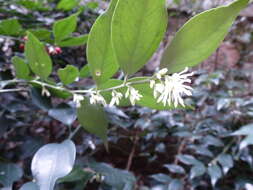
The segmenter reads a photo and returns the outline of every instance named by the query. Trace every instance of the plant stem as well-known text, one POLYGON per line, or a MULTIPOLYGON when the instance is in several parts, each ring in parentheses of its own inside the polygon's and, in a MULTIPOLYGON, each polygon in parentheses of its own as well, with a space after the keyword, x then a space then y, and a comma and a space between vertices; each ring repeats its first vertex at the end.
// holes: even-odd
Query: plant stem
MULTIPOLYGON (((65 88, 65 87, 53 85, 48 83, 37 80, 26 81, 24 80, 15 79, 11 80, 1 81, 1 83, 10 84, 17 83, 36 84, 42 87, 46 87, 47 88, 52 89, 69 92, 69 93, 74 94, 87 94, 91 93, 92 89, 86 90, 73 90, 65 88)), ((98 90, 97 92, 106 92, 118 89, 123 88, 130 85, 141 84, 143 84, 149 82, 152 78, 152 77, 147 79, 136 81, 127 82, 127 76, 126 76, 123 83, 117 86, 112 87, 110 88, 98 90)), ((25 89, 18 88, 16 89, 4 89, 0 90, 0 93, 11 92, 24 91, 25 89)))
POLYGON ((0 93, 4 93, 13 92, 26 91, 28 90, 24 88, 18 88, 16 89, 4 89, 0 90, 0 93))
POLYGON ((131 167, 134 155, 136 150, 136 146, 138 142, 139 138, 136 133, 136 136, 134 138, 133 146, 130 154, 128 160, 127 164, 126 169, 127 170, 129 171, 131 167))
POLYGON ((214 158, 210 163, 211 164, 215 164, 217 161, 219 156, 222 154, 226 153, 230 148, 232 146, 236 139, 234 138, 233 138, 228 145, 224 147, 223 151, 214 158))
POLYGON ((68 138, 68 139, 72 139, 81 128, 81 125, 80 125, 71 133, 70 134, 68 138))

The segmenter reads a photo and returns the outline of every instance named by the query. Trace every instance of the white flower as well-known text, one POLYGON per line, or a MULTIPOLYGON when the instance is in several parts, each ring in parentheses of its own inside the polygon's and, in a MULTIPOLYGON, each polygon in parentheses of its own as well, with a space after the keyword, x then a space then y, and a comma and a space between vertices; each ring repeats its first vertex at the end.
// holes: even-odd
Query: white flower
POLYGON ((41 95, 44 96, 50 97, 51 94, 50 93, 46 88, 45 86, 42 86, 42 90, 41 95))
POLYGON ((81 101, 85 100, 84 99, 84 97, 83 96, 78 94, 74 94, 73 97, 73 101, 76 105, 77 108, 81 107, 81 101))
POLYGON ((188 69, 187 67, 186 69, 179 73, 175 73, 170 76, 165 74, 164 81, 161 80, 160 83, 154 85, 154 97, 156 98, 158 97, 157 101, 158 103, 162 102, 164 106, 169 105, 173 103, 176 108, 179 105, 185 106, 184 101, 182 97, 186 95, 189 96, 193 95, 192 94, 192 90, 194 90, 189 86, 184 83, 191 83, 191 79, 187 78, 193 75, 193 73, 187 73, 188 69))
POLYGON ((98 92, 91 91, 90 94, 90 104, 101 104, 105 106, 106 104, 106 102, 103 96, 98 92))
POLYGON ((155 80, 150 80, 150 88, 154 88, 155 84, 155 80))
POLYGON ((139 95, 139 91, 134 88, 130 86, 128 86, 128 88, 126 92, 125 97, 128 98, 129 96, 130 101, 132 106, 135 105, 136 101, 138 101, 143 97, 140 93, 139 95))
POLYGON ((155 75, 157 79, 161 79, 163 75, 164 76, 168 71, 168 69, 166 68, 164 68, 162 69, 155 74, 155 75))
POLYGON ((122 93, 118 92, 115 90, 113 90, 112 93, 112 98, 110 103, 109 106, 113 106, 116 105, 114 104, 119 105, 120 101, 120 100, 123 96, 122 93))

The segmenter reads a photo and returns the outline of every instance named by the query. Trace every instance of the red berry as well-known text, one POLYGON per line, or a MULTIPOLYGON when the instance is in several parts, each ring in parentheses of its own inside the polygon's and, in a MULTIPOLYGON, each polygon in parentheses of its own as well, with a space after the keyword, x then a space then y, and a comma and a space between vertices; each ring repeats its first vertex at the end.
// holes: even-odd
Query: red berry
POLYGON ((55 50, 56 54, 61 54, 62 53, 62 49, 59 47, 55 47, 55 50))
POLYGON ((25 46, 22 42, 19 46, 19 49, 22 51, 24 51, 25 46))

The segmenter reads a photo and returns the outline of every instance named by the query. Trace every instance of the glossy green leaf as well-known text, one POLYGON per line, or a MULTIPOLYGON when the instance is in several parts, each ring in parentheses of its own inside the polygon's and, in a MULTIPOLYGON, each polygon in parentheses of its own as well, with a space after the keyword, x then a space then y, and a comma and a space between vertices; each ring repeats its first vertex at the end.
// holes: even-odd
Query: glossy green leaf
POLYGON ((39 40, 51 43, 53 43, 52 39, 51 38, 51 31, 44 29, 30 29, 32 30, 28 30, 35 36, 39 39, 39 40))
POLYGON ((77 78, 78 76, 79 78, 79 72, 78 68, 75 68, 77 67, 71 65, 67 65, 65 68, 61 69, 59 69, 57 73, 59 77, 63 84, 67 85, 73 83, 77 78))
POLYGON ((201 162, 197 162, 199 163, 195 163, 193 167, 191 168, 190 173, 190 178, 192 179, 196 177, 198 177, 204 174, 205 174, 206 170, 206 169, 203 163, 201 162))
POLYGON ((184 168, 178 165, 174 164, 167 164, 163 166, 168 169, 170 172, 178 174, 184 174, 185 172, 184 168))
POLYGON ((74 8, 79 4, 80 0, 61 0, 57 5, 57 9, 59 9, 66 10, 66 11, 70 10, 74 8))
POLYGON ((168 190, 183 190, 183 185, 182 181, 177 179, 173 179, 170 183, 168 187, 168 190))
POLYGON ((36 105, 36 106, 42 110, 47 112, 51 107, 52 107, 50 98, 46 97, 41 95, 41 89, 36 88, 32 88, 30 94, 31 95, 32 103, 36 105))
POLYGON ((105 111, 104 111, 103 107, 97 104, 93 105, 94 104, 90 104, 89 100, 86 98, 82 103, 80 108, 78 108, 77 112, 78 120, 85 130, 99 137, 105 141, 106 143, 107 141, 107 133, 108 121, 106 117, 105 111))
POLYGON ((41 190, 45 189, 46 190, 53 190, 57 179, 61 178, 69 174, 71 171, 73 167, 75 161, 76 153, 76 149, 74 143, 70 140, 65 140, 65 141, 59 144, 57 143, 53 143, 45 145, 38 150, 34 156, 32 160, 32 163, 31 168, 33 176, 35 179, 37 184, 41 190))
POLYGON ((224 154, 224 153, 218 156, 218 161, 221 165, 223 169, 224 174, 226 174, 229 170, 229 169, 233 167, 234 165, 233 157, 229 154, 224 154))
POLYGON ((126 183, 127 184, 128 184, 132 187, 129 189, 133 190, 136 182, 135 176, 131 173, 128 171, 120 169, 114 168, 111 166, 105 163, 90 163, 89 166, 90 168, 98 173, 102 174, 105 177, 103 182, 116 190, 125 190, 126 183))
POLYGON ((99 7, 99 3, 97 2, 89 1, 91 2, 87 2, 85 5, 85 8, 94 9, 98 8, 99 7))
POLYGON ((177 158, 183 163, 187 165, 195 165, 199 164, 199 161, 197 159, 190 155, 184 154, 179 154, 181 155, 177 155, 177 158))
POLYGON ((94 175, 93 173, 85 171, 83 168, 79 167, 74 167, 72 171, 68 175, 64 177, 59 179, 58 182, 59 183, 74 182, 78 181, 82 181, 82 183, 88 183, 88 182, 94 175))
POLYGON ((26 0, 20 0, 18 1, 17 2, 17 3, 23 6, 28 9, 35 11, 47 11, 51 9, 45 5, 46 4, 42 2, 44 1, 40 1, 26 0))
POLYGON ((248 4, 248 0, 238 0, 228 6, 224 6, 206 11, 197 15, 191 19, 179 30, 174 38, 171 43, 165 51, 161 62, 161 66, 168 68, 170 73, 178 72, 182 70, 186 67, 190 67, 194 66, 198 64, 210 56, 214 52, 225 37, 234 20, 241 10, 248 4))
POLYGON ((90 76, 89 64, 88 66, 88 64, 84 66, 83 66, 81 70, 80 71, 80 77, 85 78, 90 76))
POLYGON ((208 174, 209 174, 211 178, 211 182, 212 186, 215 186, 217 181, 222 177, 222 173, 221 168, 217 165, 212 165, 208 167, 208 174))
POLYGON ((66 125, 70 126, 76 119, 76 109, 75 109, 71 107, 67 104, 61 104, 54 108, 50 109, 48 112, 49 116, 50 116, 55 119, 61 122, 66 125))
POLYGON ((19 189, 22 190, 39 190, 39 188, 36 183, 32 182, 28 182, 30 183, 26 183, 19 189))
POLYGON ((5 187, 12 189, 12 183, 18 180, 22 177, 23 173, 22 169, 18 166, 14 164, 10 163, 0 163, 0 184, 1 184, 5 187))
POLYGON ((249 145, 253 145, 253 135, 251 134, 249 135, 242 140, 240 144, 240 149, 242 149, 248 146, 249 145))
POLYGON ((22 26, 20 24, 17 19, 5 19, 7 20, 2 20, 0 23, 0 30, 2 34, 11 36, 11 35, 15 36, 19 35, 22 30, 22 26))
POLYGON ((92 28, 89 35, 87 47, 87 55, 89 67, 93 78, 98 84, 104 82, 113 76, 118 69, 118 65, 113 51, 111 40, 111 22, 113 14, 116 4, 118 0, 112 0, 109 9, 97 19, 92 28))
POLYGON ((238 136, 239 135, 244 135, 245 136, 246 135, 253 134, 253 123, 243 126, 238 130, 231 134, 232 135, 238 136))
POLYGON ((52 70, 52 63, 51 59, 46 51, 45 47, 32 33, 28 32, 28 39, 25 45, 25 55, 28 61, 30 67, 33 72, 37 75, 43 79, 45 79, 51 74, 52 70))
POLYGON ((88 35, 86 34, 78 37, 71 37, 59 42, 57 45, 61 47, 69 47, 80 46, 86 44, 88 39, 88 35))
POLYGON ((157 181, 157 182, 164 183, 168 183, 173 180, 172 179, 169 175, 168 175, 161 173, 157 173, 159 174, 154 174, 149 177, 151 178, 157 181))
POLYGON ((74 32, 76 28, 77 24, 77 19, 78 13, 76 13, 66 18, 56 21, 53 26, 53 33, 55 38, 56 44, 57 44, 64 39, 70 36, 70 34, 74 32))
POLYGON ((164 36, 168 22, 168 18, 167 11, 165 7, 165 0, 122 0, 118 2, 118 3, 113 16, 112 25, 112 39, 114 51, 117 59, 118 63, 125 73, 129 74, 133 74, 143 67, 151 57, 158 47, 160 43, 164 36))
POLYGON ((16 56, 12 58, 12 62, 15 68, 16 76, 16 77, 21 79, 25 79, 29 80, 30 78, 29 73, 30 75, 30 72, 28 64, 26 64, 25 60, 19 57, 16 56))

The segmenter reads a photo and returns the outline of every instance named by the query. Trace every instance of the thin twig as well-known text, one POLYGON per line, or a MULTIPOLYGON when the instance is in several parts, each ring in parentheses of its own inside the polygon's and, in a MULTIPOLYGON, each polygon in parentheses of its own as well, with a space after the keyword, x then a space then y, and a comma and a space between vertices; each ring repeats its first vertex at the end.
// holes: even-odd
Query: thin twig
POLYGON ((137 143, 139 139, 139 136, 138 138, 137 133, 134 139, 134 142, 130 155, 129 155, 127 164, 126 169, 127 170, 129 171, 131 167, 132 163, 136 148, 137 143))
MULTIPOLYGON (((62 86, 57 86, 44 82, 37 80, 26 81, 24 80, 15 79, 11 80, 2 81, 0 82, 8 84, 17 83, 26 83, 27 85, 30 84, 36 84, 42 87, 46 87, 46 88, 58 90, 68 92, 72 94, 90 94, 92 90, 93 89, 85 90, 71 90, 62 86)), ((123 88, 130 85, 141 84, 149 82, 152 78, 152 77, 147 79, 136 81, 134 81, 128 82, 124 80, 123 84, 120 84, 120 85, 105 89, 98 90, 99 94, 101 92, 106 92, 118 89, 123 88)), ((13 92, 17 91, 21 91, 20 88, 18 89, 4 89, 0 91, 0 93, 2 92, 6 92, 13 91, 13 92)))
POLYGON ((220 155, 225 154, 230 148, 236 140, 236 138, 233 138, 228 145, 224 147, 223 151, 219 154, 213 159, 211 160, 210 164, 212 164, 216 163, 220 155))
MULTIPOLYGON (((183 151, 185 147, 186 143, 187 140, 185 138, 181 143, 178 149, 177 154, 177 155, 182 154, 183 151)), ((175 165, 178 165, 179 160, 177 156, 176 155, 174 162, 175 165)))
POLYGON ((0 93, 4 93, 15 92, 23 91, 27 91, 29 89, 22 88, 19 88, 15 89, 4 89, 0 90, 0 93))
POLYGON ((81 128, 81 125, 80 125, 71 133, 70 134, 68 138, 68 139, 72 139, 81 128))

